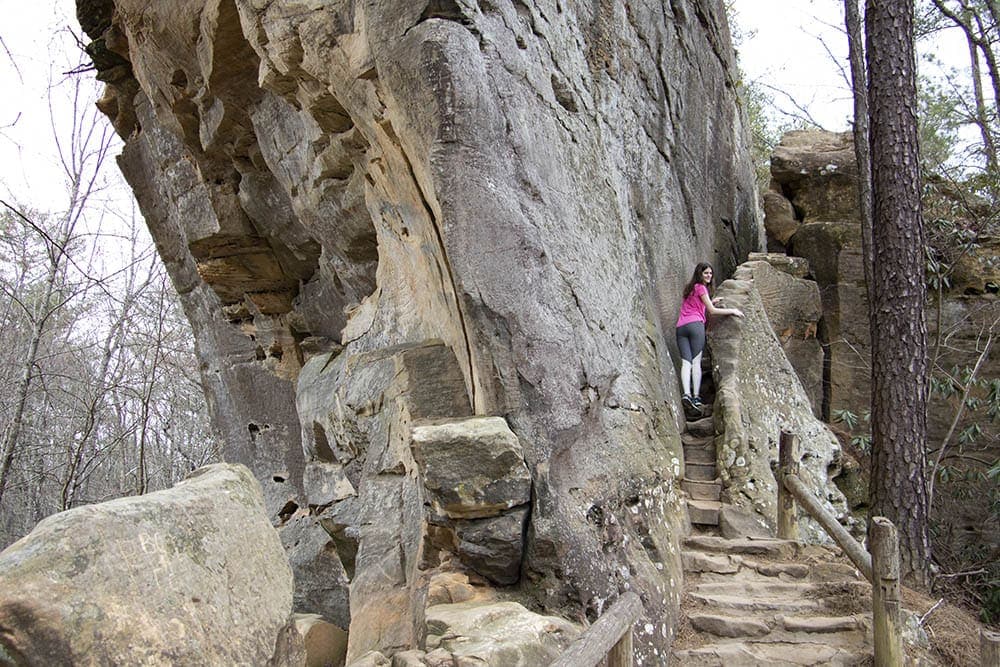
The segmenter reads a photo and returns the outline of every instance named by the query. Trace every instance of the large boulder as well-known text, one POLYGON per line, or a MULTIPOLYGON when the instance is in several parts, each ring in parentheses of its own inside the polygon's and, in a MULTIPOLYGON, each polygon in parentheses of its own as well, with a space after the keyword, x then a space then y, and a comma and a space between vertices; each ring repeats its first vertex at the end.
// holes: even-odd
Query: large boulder
POLYGON ((421 470, 423 482, 434 512, 458 519, 493 517, 513 507, 530 502, 531 480, 520 443, 505 421, 498 417, 480 417, 440 424, 418 426, 413 429, 411 440, 414 456, 421 470))
POLYGON ((580 633, 579 627, 560 618, 532 613, 521 605, 511 601, 470 601, 461 603, 437 605, 428 608, 427 614, 428 632, 427 649, 450 653, 456 664, 469 664, 502 665, 512 667, 531 667, 552 663, 580 633))
POLYGON ((0 553, 0 648, 19 665, 267 664, 291 612, 293 579, 278 535, 266 517, 260 486, 245 467, 218 463, 199 470, 169 490, 77 508, 43 519, 30 534, 0 553))
POLYGON ((785 355, 795 370, 817 418, 822 418, 824 354, 817 335, 822 314, 820 291, 815 281, 803 279, 794 274, 808 274, 808 264, 800 258, 789 258, 783 255, 759 255, 760 259, 744 263, 738 271, 744 278, 749 277, 761 299, 769 321, 785 355))
MULTIPOLYGON (((814 416, 809 398, 796 373, 783 352, 756 284, 756 275, 769 272, 756 261, 740 267, 732 280, 725 281, 715 293, 725 307, 738 307, 745 314, 744 318, 727 317, 710 327, 708 339, 716 375, 717 391, 714 414, 716 437, 717 465, 723 485, 724 500, 743 513, 752 524, 766 527, 774 535, 777 517, 777 484, 773 470, 777 464, 779 438, 783 430, 797 435, 800 451, 800 476, 829 512, 850 526, 855 527, 845 498, 833 481, 840 469, 842 454, 841 446, 829 428, 814 416)), ((802 539, 814 542, 830 542, 824 530, 800 508, 800 525, 804 527, 802 539)))
POLYGON ((772 190, 780 193, 791 202, 798 220, 803 222, 840 221, 860 222, 857 182, 857 166, 853 143, 853 135, 849 132, 835 133, 817 130, 798 130, 785 133, 771 155, 772 190))

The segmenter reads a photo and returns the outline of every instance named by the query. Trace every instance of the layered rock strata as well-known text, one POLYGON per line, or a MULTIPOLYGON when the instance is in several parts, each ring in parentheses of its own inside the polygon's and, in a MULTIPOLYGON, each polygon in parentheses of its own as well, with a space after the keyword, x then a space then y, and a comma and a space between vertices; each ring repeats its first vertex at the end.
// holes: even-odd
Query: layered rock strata
MULTIPOLYGON (((371 648, 396 652, 419 641, 424 623, 419 602, 435 547, 425 533, 425 483, 408 444, 416 420, 502 416, 517 438, 531 482, 530 504, 501 516, 453 521, 502 520, 511 564, 516 523, 525 525, 517 581, 534 603, 594 618, 626 588, 642 592, 647 616, 638 639, 638 656, 649 665, 665 653, 678 592, 677 540, 683 521, 673 476, 679 471, 679 406, 671 350, 679 291, 696 260, 709 259, 724 275, 761 242, 723 4, 717 0, 568 3, 558 0, 335 1, 181 0, 165 2, 79 0, 79 13, 107 93, 100 104, 126 142, 120 160, 195 330, 209 405, 224 439, 226 459, 248 463, 264 486, 268 510, 277 522, 305 515, 325 527, 349 581, 350 658, 371 648)), ((453 531, 459 544, 493 543, 478 527, 460 526, 453 531)), ((299 582, 324 550, 309 546, 316 558, 295 559, 299 582)), ((298 596, 302 613, 319 613, 308 596, 298 596)))
MULTIPOLYGON (((862 417, 870 400, 870 338, 861 244, 860 216, 857 195, 857 172, 851 134, 814 131, 787 132, 772 156, 772 183, 765 200, 768 247, 808 261, 809 275, 819 286, 823 313, 818 325, 818 337, 826 348, 826 383, 823 416, 829 420, 844 409, 862 417)), ((973 367, 1000 315, 1000 265, 997 239, 972 235, 971 243, 955 256, 946 287, 938 293, 932 291, 926 311, 929 340, 941 368, 973 367)), ((939 184, 931 183, 924 224, 932 227, 936 214, 961 221, 963 207, 939 184)), ((955 401, 945 401, 933 396, 927 419, 931 443, 943 441, 956 411, 955 401)), ((981 368, 981 377, 997 376, 996 357, 988 356, 981 368)), ((809 384, 813 378, 803 376, 804 383, 809 384)))

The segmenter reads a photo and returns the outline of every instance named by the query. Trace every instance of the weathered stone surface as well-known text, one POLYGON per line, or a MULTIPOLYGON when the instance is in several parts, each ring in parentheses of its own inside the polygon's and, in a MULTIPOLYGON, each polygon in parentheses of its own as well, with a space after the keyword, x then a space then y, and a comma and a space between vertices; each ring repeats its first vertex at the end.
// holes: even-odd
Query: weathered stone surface
POLYGON ((759 514, 752 514, 730 505, 722 505, 719 516, 719 529, 723 537, 730 539, 738 539, 752 537, 773 537, 772 528, 759 514))
POLYGON ((452 518, 467 519, 496 516, 503 511, 530 502, 531 480, 520 443, 503 418, 495 417, 477 417, 464 420, 436 425, 417 426, 413 428, 411 445, 434 511, 452 518))
POLYGON ((321 616, 314 614, 293 614, 292 618, 298 633, 303 637, 306 654, 305 667, 343 667, 347 650, 347 632, 324 620, 321 616))
POLYGON ((823 314, 818 286, 815 281, 799 279, 774 268, 766 261, 747 261, 739 269, 733 277, 742 280, 752 280, 755 288, 761 299, 768 319, 786 357, 794 369, 809 399, 814 415, 822 418, 824 354, 817 336, 820 319, 823 314))
POLYGON ((418 644, 423 634, 423 610, 426 585, 420 569, 433 564, 434 549, 423 540, 427 531, 424 492, 417 465, 410 450, 411 426, 415 421, 467 416, 472 411, 454 352, 437 340, 364 352, 317 355, 305 363, 298 381, 298 412, 303 423, 303 437, 310 459, 335 461, 359 494, 335 502, 319 514, 320 523, 333 538, 350 579, 350 606, 349 663, 372 649, 388 655, 418 644))
POLYGON ((266 517, 260 487, 246 467, 218 464, 200 469, 171 489, 77 508, 43 519, 30 534, 0 553, 0 646, 19 663, 45 665, 80 664, 146 665, 153 664, 266 664, 274 653, 277 639, 292 609, 292 577, 277 533, 266 517))
POLYGON ((578 627, 560 618, 535 614, 514 602, 468 602, 430 607, 427 611, 428 636, 428 649, 443 648, 454 656, 456 664, 464 664, 463 659, 478 658, 484 665, 503 665, 513 667, 528 667, 551 664, 580 633, 578 627))
POLYGON ((690 614, 689 619, 693 627, 698 631, 705 632, 721 637, 758 637, 768 634, 771 629, 767 624, 759 620, 733 617, 714 614, 690 614))
POLYGON ((386 657, 382 653, 375 651, 369 651, 348 663, 348 667, 391 667, 391 659, 386 657))
POLYGON ((763 261, 766 262, 776 269, 797 278, 807 278, 810 273, 810 267, 808 261, 803 258, 780 253, 769 252, 765 253, 752 252, 748 254, 747 262, 763 261))
POLYGON ((821 221, 842 221, 859 222, 857 184, 857 168, 851 132, 835 133, 812 130, 800 130, 786 133, 772 154, 771 161, 772 189, 776 189, 793 203, 797 219, 806 223, 821 221))
POLYGON ((480 596, 475 587, 471 584, 468 576, 462 573, 446 572, 433 576, 428 588, 427 601, 427 606, 464 602, 480 596))
MULTIPOLYGON (((717 0, 621 3, 351 1, 323 3, 118 0, 88 9, 87 29, 128 63, 103 60, 99 76, 114 83, 101 103, 126 141, 122 164, 195 329, 210 405, 227 444, 226 458, 249 462, 264 485, 272 517, 305 506, 301 475, 306 461, 338 462, 357 492, 361 519, 352 601, 364 599, 369 615, 352 608, 352 657, 376 646, 390 653, 413 644, 419 632, 360 629, 405 607, 401 597, 419 595, 423 497, 405 450, 410 420, 453 403, 455 368, 469 407, 460 415, 503 415, 521 441, 533 484, 525 586, 545 608, 597 609, 627 587, 646 593, 648 618, 669 623, 676 605, 676 543, 682 521, 671 474, 679 469, 679 398, 671 351, 680 289, 696 260, 709 259, 723 276, 762 241, 724 11, 717 0), (429 378, 393 384, 396 371, 413 372, 395 348, 433 340, 455 355, 442 406, 418 406, 443 392, 430 392, 397 410, 393 386, 431 386, 429 378), (325 354, 303 351, 300 340, 325 338, 341 346, 325 354)), ((660 628, 637 639, 638 657, 652 664, 669 640, 660 628)), ((398 627, 420 627, 416 612, 398 627)))
POLYGON ((273 654, 266 664, 266 667, 300 667, 306 663, 307 655, 304 637, 296 625, 295 621, 290 618, 283 628, 279 632, 275 644, 275 649, 273 654))
POLYGON ((870 394, 869 385, 870 363, 870 334, 867 313, 867 291, 864 281, 861 247, 860 225, 852 222, 820 222, 803 225, 790 242, 790 251, 808 260, 812 276, 819 288, 823 312, 819 328, 819 337, 828 347, 830 373, 828 402, 830 412, 847 409, 861 415, 861 405, 867 406, 870 394))
POLYGON ((480 574, 501 585, 513 584, 519 579, 521 562, 524 549, 524 537, 528 513, 527 507, 513 510, 497 517, 484 519, 456 522, 455 527, 456 546, 455 550, 461 561, 480 574))
POLYGON ((297 613, 319 615, 346 631, 350 623, 349 596, 349 580, 337 552, 336 543, 312 515, 296 515, 280 528, 279 533, 293 572, 294 584, 293 610, 297 613))
POLYGON ((306 500, 310 506, 325 506, 357 495, 355 488, 347 477, 342 465, 320 460, 314 460, 306 464, 303 479, 303 483, 306 500))
POLYGON ((800 219, 796 218, 795 212, 791 202, 779 192, 769 190, 762 196, 762 203, 764 211, 764 222, 768 243, 768 250, 775 252, 783 251, 789 240, 797 230, 801 223, 800 219))
POLYGON ((980 295, 997 294, 1000 290, 1000 239, 994 238, 984 238, 966 253, 961 256, 955 264, 951 276, 950 293, 965 295, 980 295))
MULTIPOLYGON (((831 419, 843 409, 862 417, 868 409, 870 390, 870 337, 861 248, 860 218, 843 176, 856 180, 847 136, 820 132, 790 133, 783 138, 772 173, 774 187, 792 198, 799 213, 806 212, 802 224, 787 242, 787 252, 808 260, 811 276, 819 286, 823 309, 817 336, 826 348, 829 383, 825 418, 831 419)), ((980 334, 1000 317, 1000 300, 996 295, 1000 277, 996 238, 978 238, 976 245, 957 259, 951 278, 951 288, 944 291, 941 307, 937 308, 937 295, 932 293, 927 309, 928 338, 942 368, 973 367, 982 350, 980 334)), ((955 405, 932 394, 928 410, 928 442, 942 442, 955 414, 955 405)), ((954 195, 941 182, 932 182, 937 199, 930 198, 931 212, 944 202, 946 216, 953 216, 954 195)), ((981 371, 983 377, 996 376, 996 360, 986 359, 981 371)), ((957 427, 963 429, 974 417, 968 414, 957 427)), ((864 502, 860 494, 855 504, 864 502)))
MULTIPOLYGON (((800 443, 800 476, 832 514, 847 522, 851 521, 844 497, 833 481, 839 470, 841 447, 830 429, 813 415, 810 402, 798 377, 782 351, 754 282, 728 279, 715 293, 724 306, 740 308, 745 318, 723 318, 709 332, 708 340, 716 373, 717 389, 715 417, 724 436, 716 439, 719 474, 723 482, 724 498, 737 508, 766 523, 773 533, 776 520, 777 485, 771 468, 777 462, 777 443, 783 429, 795 433, 800 443)), ((800 523, 805 541, 821 542, 830 541, 824 531, 801 511, 800 523)), ((742 268, 737 273, 750 271, 742 268)))

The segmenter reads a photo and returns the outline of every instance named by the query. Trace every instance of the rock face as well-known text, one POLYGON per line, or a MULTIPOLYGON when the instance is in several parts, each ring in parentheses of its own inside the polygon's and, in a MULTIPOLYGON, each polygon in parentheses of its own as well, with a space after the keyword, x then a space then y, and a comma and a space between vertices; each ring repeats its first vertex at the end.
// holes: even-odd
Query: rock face
POLYGON ((803 279, 809 272, 809 264, 800 258, 788 257, 784 255, 761 255, 751 252, 750 261, 740 267, 740 272, 748 273, 762 301, 765 312, 787 358, 796 372, 810 401, 815 417, 822 415, 824 354, 817 335, 820 321, 823 314, 819 289, 815 281, 803 279))
POLYGON ((266 664, 275 651, 275 643, 292 610, 292 577, 278 535, 265 514, 260 486, 243 466, 216 464, 199 470, 169 490, 73 509, 42 520, 32 532, 0 553, 0 648, 18 664, 59 665, 82 664, 131 665, 170 664, 266 664))
MULTIPOLYGON (((818 338, 825 347, 827 383, 821 415, 830 420, 839 410, 848 410, 860 416, 869 408, 870 339, 861 245, 860 218, 857 201, 857 170, 850 135, 811 131, 798 131, 786 134, 772 157, 772 188, 765 198, 767 219, 768 246, 808 260, 809 277, 817 282, 822 300, 822 316, 818 324, 818 338), (788 221, 789 210, 795 218, 794 224, 788 221)), ((977 244, 957 257, 949 288, 942 292, 939 307, 936 293, 926 308, 929 342, 932 349, 940 334, 942 345, 938 346, 939 364, 945 369, 955 366, 974 366, 983 348, 983 334, 1000 318, 1000 301, 997 296, 1000 277, 996 238, 979 238, 977 244)), ((935 443, 943 441, 956 411, 956 401, 945 401, 933 395, 928 412, 929 442, 935 443)), ((997 361, 985 359, 980 377, 997 377, 997 361)), ((814 378, 802 374, 803 383, 809 386, 814 378)), ((929 209, 924 218, 930 221, 936 213, 929 209)))
MULTIPOLYGON (((350 660, 373 648, 393 652, 413 645, 424 627, 419 605, 425 549, 424 486, 408 446, 417 420, 501 415, 517 437, 532 484, 519 582, 544 608, 575 608, 593 617, 626 587, 648 593, 647 613, 657 630, 638 637, 639 655, 649 661, 670 642, 661 625, 676 605, 678 528, 682 523, 673 478, 679 456, 679 405, 671 351, 680 289, 697 260, 709 259, 723 275, 762 243, 742 120, 737 110, 733 54, 720 0, 567 3, 559 0, 265 2, 258 0, 171 0, 78 1, 107 92, 100 105, 127 143, 120 160, 196 332, 210 408, 226 442, 226 459, 247 463, 262 482, 270 515, 280 521, 303 509, 329 529, 351 581, 350 660)), ((460 543, 494 542, 476 526, 454 531, 460 543)))
MULTIPOLYGON (((809 398, 795 370, 784 355, 759 289, 767 289, 776 279, 775 270, 763 261, 752 261, 738 267, 733 279, 723 283, 715 294, 724 307, 736 307, 744 312, 745 318, 724 318, 711 326, 708 338, 717 385, 714 415, 716 434, 717 467, 723 483, 724 499, 757 523, 768 526, 771 535, 775 534, 777 511, 777 483, 771 468, 777 464, 779 435, 784 429, 798 436, 801 456, 800 476, 832 514, 850 524, 849 510, 845 498, 832 480, 840 471, 841 447, 830 429, 813 415, 809 398)), ((830 542, 822 529, 800 507, 800 524, 804 541, 830 542)))

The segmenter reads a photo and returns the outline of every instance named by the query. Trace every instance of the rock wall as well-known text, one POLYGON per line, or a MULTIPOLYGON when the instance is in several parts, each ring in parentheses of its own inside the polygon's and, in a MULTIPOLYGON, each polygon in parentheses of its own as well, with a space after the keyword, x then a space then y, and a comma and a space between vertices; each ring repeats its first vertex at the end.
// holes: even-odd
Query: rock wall
MULTIPOLYGON (((430 540, 425 476, 409 445, 418 421, 484 415, 502 416, 516 436, 531 483, 519 572, 520 589, 544 607, 594 617, 624 589, 639 589, 647 606, 638 651, 645 664, 656 663, 667 645, 680 582, 676 546, 682 520, 675 488, 681 418, 671 350, 680 289, 696 260, 708 259, 725 275, 762 242, 723 6, 720 0, 567 3, 562 0, 281 1, 239 0, 78 0, 79 15, 107 95, 99 103, 127 144, 120 160, 195 330, 209 405, 226 444, 226 459, 249 464, 264 486, 268 510, 277 522, 319 517, 340 555, 350 587, 351 656, 371 647, 393 652, 418 641, 423 623, 419 601, 441 540, 430 540)), ((310 568, 298 561, 297 583, 310 568)))
MULTIPOLYGON (((778 333, 796 326, 776 326, 776 322, 789 322, 787 303, 790 298, 802 313, 817 313, 805 319, 814 326, 820 305, 815 283, 786 273, 759 259, 745 263, 715 293, 723 307, 737 307, 745 314, 744 318, 726 317, 712 323, 708 337, 717 384, 715 411, 717 466, 723 485, 723 498, 750 521, 739 522, 760 528, 754 535, 775 535, 777 518, 777 482, 774 474, 778 458, 778 440, 783 430, 799 438, 800 477, 832 515, 864 537, 864 526, 855 526, 846 499, 833 481, 840 473, 844 454, 833 432, 813 414, 809 393, 785 353, 778 333), (776 293, 784 294, 784 299, 774 299, 776 293)), ((815 543, 833 542, 819 525, 800 507, 801 539, 815 543)))
MULTIPOLYGON (((819 286, 823 308, 818 335, 827 348, 826 418, 845 408, 859 415, 869 408, 870 342, 866 290, 862 261, 860 223, 857 200, 857 172, 851 134, 796 130, 785 135, 772 156, 772 189, 764 196, 768 248, 808 260, 809 275, 819 286)), ((979 238, 974 248, 958 257, 948 286, 940 296, 932 292, 926 310, 930 346, 934 347, 940 331, 939 364, 946 369, 956 365, 974 366, 989 331, 1000 316, 1000 300, 997 296, 1000 277, 996 238, 979 238)), ((941 442, 950 426, 956 406, 933 397, 928 412, 929 441, 941 442)), ((985 359, 981 377, 996 377, 997 369, 995 358, 985 359)), ((929 225, 936 214, 931 201, 924 222, 929 225)), ((946 213, 952 218, 957 214, 954 206, 946 213)), ((936 201, 947 200, 947 192, 936 201)))

